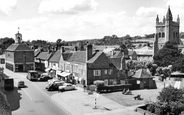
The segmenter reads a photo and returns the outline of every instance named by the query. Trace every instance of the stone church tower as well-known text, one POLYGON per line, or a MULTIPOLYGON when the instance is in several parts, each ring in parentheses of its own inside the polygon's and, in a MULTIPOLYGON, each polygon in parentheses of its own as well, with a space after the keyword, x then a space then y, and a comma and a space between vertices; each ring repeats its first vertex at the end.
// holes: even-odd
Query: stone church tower
POLYGON ((162 48, 165 43, 165 42, 170 41, 172 43, 180 44, 178 43, 180 43, 179 34, 180 19, 178 14, 177 21, 173 21, 172 13, 171 12, 170 7, 168 7, 168 12, 167 10, 166 18, 164 15, 162 23, 161 21, 160 23, 159 18, 157 14, 156 21, 156 31, 155 38, 153 46, 154 46, 154 55, 156 54, 158 50, 162 48))

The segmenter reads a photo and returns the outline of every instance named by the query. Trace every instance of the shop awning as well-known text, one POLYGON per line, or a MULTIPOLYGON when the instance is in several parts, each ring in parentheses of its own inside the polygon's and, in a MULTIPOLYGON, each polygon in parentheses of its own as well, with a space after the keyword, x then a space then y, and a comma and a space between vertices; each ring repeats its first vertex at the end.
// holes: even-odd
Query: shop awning
POLYGON ((46 68, 45 71, 47 72, 51 70, 51 68, 46 68))
POLYGON ((61 73, 56 73, 59 75, 65 77, 71 75, 71 73, 67 72, 63 72, 61 73))

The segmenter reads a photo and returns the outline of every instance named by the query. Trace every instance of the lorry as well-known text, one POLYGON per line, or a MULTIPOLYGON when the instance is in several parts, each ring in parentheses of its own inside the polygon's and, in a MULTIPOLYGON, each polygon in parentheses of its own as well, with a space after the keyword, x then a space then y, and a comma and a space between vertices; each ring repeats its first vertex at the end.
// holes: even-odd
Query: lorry
POLYGON ((11 78, 7 79, 4 79, 4 89, 7 90, 13 90, 14 88, 14 79, 13 78, 9 79, 11 78))

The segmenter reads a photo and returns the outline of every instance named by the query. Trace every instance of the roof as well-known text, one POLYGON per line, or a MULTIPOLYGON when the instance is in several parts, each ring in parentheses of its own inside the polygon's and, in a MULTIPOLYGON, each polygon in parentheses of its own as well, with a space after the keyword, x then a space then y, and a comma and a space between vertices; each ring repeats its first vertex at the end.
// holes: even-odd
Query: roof
POLYGON ((58 49, 50 59, 49 61, 51 62, 55 62, 59 63, 59 62, 61 55, 61 51, 59 50, 58 49))
POLYGON ((53 53, 52 52, 48 53, 50 52, 40 52, 40 54, 36 57, 43 60, 49 60, 51 57, 53 53))
POLYGON ((33 51, 30 47, 23 43, 19 44, 16 43, 12 44, 5 50, 10 51, 33 51))
POLYGON ((129 50, 128 53, 129 56, 132 56, 134 52, 137 53, 135 51, 131 50, 129 50))
POLYGON ((134 49, 134 50, 137 54, 138 55, 153 55, 153 49, 147 46, 137 49, 134 49))
POLYGON ((122 69, 121 68, 121 58, 110 58, 111 61, 118 70, 122 69))
POLYGON ((41 49, 39 48, 37 49, 35 49, 34 54, 35 57, 38 56, 38 55, 41 51, 41 49))
POLYGON ((131 77, 140 79, 149 78, 153 78, 149 70, 150 69, 140 69, 136 71, 136 73, 131 77))
POLYGON ((111 58, 120 58, 124 56, 124 53, 122 51, 118 50, 119 51, 115 50, 114 49, 113 56, 112 54, 111 58))
POLYGON ((92 58, 87 61, 87 63, 94 63, 95 61, 103 52, 96 52, 98 53, 94 53, 92 58))
POLYGON ((68 61, 71 62, 75 62, 86 63, 86 51, 77 51, 73 53, 71 57, 70 57, 68 61))
POLYGON ((62 53, 63 59, 63 60, 68 61, 72 55, 74 53, 67 52, 69 53, 64 53, 66 52, 62 53))

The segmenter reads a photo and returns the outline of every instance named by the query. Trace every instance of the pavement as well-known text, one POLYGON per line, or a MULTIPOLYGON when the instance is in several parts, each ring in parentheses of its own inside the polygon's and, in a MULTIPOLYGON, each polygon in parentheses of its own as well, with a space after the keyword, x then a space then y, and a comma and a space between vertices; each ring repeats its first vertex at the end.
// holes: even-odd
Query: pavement
POLYGON ((58 93, 53 95, 51 98, 59 105, 66 109, 71 115, 113 115, 135 115, 141 115, 143 114, 134 111, 134 109, 138 106, 135 106, 127 107, 119 104, 107 98, 100 94, 94 94, 90 95, 86 92, 84 92, 82 88, 78 87, 77 86, 77 90, 61 92, 58 93), (95 97, 96 99, 96 108, 95 105, 95 97))

